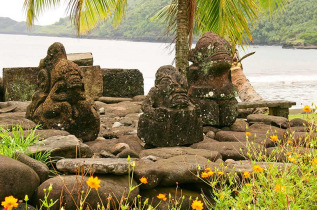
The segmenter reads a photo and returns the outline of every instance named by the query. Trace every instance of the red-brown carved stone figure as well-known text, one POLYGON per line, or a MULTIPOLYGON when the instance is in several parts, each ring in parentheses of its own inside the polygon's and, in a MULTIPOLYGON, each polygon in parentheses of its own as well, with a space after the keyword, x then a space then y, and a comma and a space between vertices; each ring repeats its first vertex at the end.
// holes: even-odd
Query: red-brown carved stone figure
POLYGON ((99 132, 100 126, 100 119, 94 101, 85 95, 84 86, 81 73, 77 64, 68 60, 67 59, 64 46, 60 43, 55 43, 49 47, 46 58, 42 59, 39 66, 38 81, 38 89, 33 95, 31 104, 28 106, 26 116, 35 122, 41 124, 43 128, 50 129, 60 129, 68 131, 84 141, 90 141, 95 140, 99 132))
POLYGON ((232 84, 231 79, 230 68, 232 64, 232 50, 230 44, 224 38, 220 37, 214 33, 208 32, 207 31, 197 43, 195 49, 191 50, 189 57, 189 60, 194 63, 189 68, 187 72, 187 77, 189 85, 189 89, 188 93, 193 103, 200 107, 202 116, 203 123, 206 125, 221 126, 219 127, 228 126, 234 123, 238 114, 237 104, 238 104, 236 99, 237 93, 234 85, 232 84))
POLYGON ((140 117, 138 125, 138 136, 148 145, 156 147, 164 147, 186 145, 192 144, 203 140, 202 122, 199 116, 199 111, 190 101, 187 95, 187 83, 184 77, 172 66, 162 66, 156 73, 155 87, 151 89, 142 105, 142 111, 144 112, 140 117))

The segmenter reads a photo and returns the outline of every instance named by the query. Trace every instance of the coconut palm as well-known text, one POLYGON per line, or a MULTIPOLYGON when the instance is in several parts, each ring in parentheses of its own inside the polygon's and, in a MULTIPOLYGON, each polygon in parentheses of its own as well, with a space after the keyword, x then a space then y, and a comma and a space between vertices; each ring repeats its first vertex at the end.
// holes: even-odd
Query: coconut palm
MULTIPOLYGON (((237 44, 244 46, 248 44, 252 39, 250 25, 254 27, 259 17, 262 12, 269 12, 270 14, 278 8, 283 9, 288 0, 171 0, 171 2, 159 11, 152 19, 159 20, 167 24, 167 31, 171 32, 175 34, 176 46, 175 61, 176 59, 176 68, 184 74, 188 66, 188 54, 192 41, 193 33, 202 33, 208 31, 212 31, 229 40, 232 44, 234 51, 237 44)), ((83 34, 95 27, 100 23, 110 17, 112 17, 114 25, 119 24, 125 12, 127 5, 127 0, 68 0, 68 11, 77 29, 78 34, 83 34)), ((25 0, 24 6, 26 10, 27 18, 27 24, 31 27, 37 17, 48 8, 59 4, 61 0, 25 0)), ((246 87, 250 88, 241 92, 252 93, 256 92, 251 85, 245 87, 244 83, 238 83, 242 88, 246 87)), ((241 68, 236 75, 241 77, 247 80, 241 68)), ((253 97, 242 97, 242 99, 247 98, 255 98, 253 97)), ((262 98, 258 95, 257 99, 257 100, 262 98)))
MULTIPOLYGON (((188 66, 188 61, 187 59, 189 50, 192 43, 192 37, 194 32, 203 33, 207 31, 211 31, 216 33, 221 36, 225 37, 232 45, 233 52, 236 52, 236 45, 244 46, 249 44, 249 40, 252 41, 252 37, 250 29, 250 25, 254 27, 261 13, 267 13, 271 15, 278 9, 283 10, 288 0, 208 0, 172 0, 171 4, 167 5, 158 12, 152 19, 168 23, 167 28, 168 31, 176 31, 176 66, 181 72, 185 71, 188 66)), ((244 74, 242 64, 238 54, 234 53, 236 57, 236 61, 231 69, 232 82, 237 87, 239 96, 241 100, 247 102, 264 100, 255 90, 244 74)), ((262 108, 254 110, 257 112, 262 112, 266 110, 262 108)))
MULTIPOLYGON (((234 44, 246 45, 252 38, 249 25, 255 26, 259 16, 262 11, 272 11, 277 8, 283 8, 288 0, 171 0, 171 3, 160 10, 154 18, 162 20, 167 21, 167 29, 176 33, 176 54, 175 56, 177 69, 184 72, 188 65, 188 52, 192 42, 193 33, 198 32, 202 33, 207 31, 211 31, 230 40, 234 44)), ((78 34, 83 34, 97 26, 100 23, 112 16, 114 25, 119 24, 124 14, 127 7, 127 0, 65 0, 69 3, 67 9, 77 29, 78 34)), ((27 16, 27 25, 32 26, 36 18, 48 8, 57 6, 62 0, 25 0, 24 5, 27 16)))

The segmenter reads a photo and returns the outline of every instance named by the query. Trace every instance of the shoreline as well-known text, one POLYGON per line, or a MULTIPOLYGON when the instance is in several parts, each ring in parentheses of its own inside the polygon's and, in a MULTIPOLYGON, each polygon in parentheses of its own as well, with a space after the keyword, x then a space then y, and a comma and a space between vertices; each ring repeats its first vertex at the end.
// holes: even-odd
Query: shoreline
MULTIPOLYGON (((96 40, 100 40, 119 41, 140 42, 153 43, 164 43, 169 44, 173 43, 172 40, 173 39, 166 39, 159 41, 161 40, 147 39, 140 40, 138 39, 123 39, 119 38, 117 39, 105 38, 94 36, 80 36, 80 37, 73 35, 54 35, 44 34, 16 33, 8 33, 0 32, 0 34, 9 35, 21 35, 30 36, 49 37, 69 38, 77 39, 96 40)), ((250 43, 249 47, 250 46, 278 46, 283 48, 281 49, 317 49, 317 45, 315 46, 294 46, 286 48, 283 47, 283 44, 260 44, 258 43, 254 44, 250 43)), ((194 43, 192 44, 196 44, 197 40, 196 40, 192 42, 194 43)))

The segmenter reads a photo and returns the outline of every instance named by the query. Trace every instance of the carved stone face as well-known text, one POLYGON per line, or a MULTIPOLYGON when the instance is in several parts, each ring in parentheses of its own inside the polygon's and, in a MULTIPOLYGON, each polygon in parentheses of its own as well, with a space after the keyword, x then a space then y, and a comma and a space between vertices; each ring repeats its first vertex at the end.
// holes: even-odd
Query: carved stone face
POLYGON ((195 48, 190 54, 190 61, 191 61, 195 64, 199 64, 204 66, 208 66, 221 64, 222 65, 226 64, 231 66, 232 64, 232 50, 230 44, 224 38, 220 37, 216 34, 215 33, 207 32, 202 37, 197 43, 195 48))
POLYGON ((184 108, 189 106, 189 99, 187 95, 187 83, 183 76, 172 66, 163 66, 157 71, 156 76, 155 85, 159 91, 162 98, 165 99, 164 103, 167 107, 174 108, 184 108))
POLYGON ((61 60, 56 66, 52 72, 52 86, 57 81, 63 80, 65 82, 66 88, 71 89, 82 89, 84 84, 83 85, 82 79, 82 75, 80 74, 79 67, 75 64, 74 63, 67 60, 61 60))

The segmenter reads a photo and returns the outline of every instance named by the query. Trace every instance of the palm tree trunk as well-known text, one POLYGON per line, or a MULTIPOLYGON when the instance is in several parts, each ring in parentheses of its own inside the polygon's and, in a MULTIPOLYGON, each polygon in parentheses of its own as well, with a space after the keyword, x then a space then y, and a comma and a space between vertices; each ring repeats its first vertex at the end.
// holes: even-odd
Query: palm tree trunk
POLYGON ((188 20, 188 14, 189 0, 178 0, 177 24, 176 39, 176 53, 175 57, 176 61, 176 67, 179 71, 185 75, 186 74, 186 70, 189 64, 188 63, 188 55, 189 49, 188 42, 189 28, 188 30, 189 25, 188 20))
MULTIPOLYGON (((231 75, 232 83, 237 87, 238 91, 239 98, 244 102, 262 101, 264 100, 255 90, 249 81, 244 74, 242 65, 240 62, 238 63, 235 62, 232 66, 231 69, 231 75)), ((263 113, 267 111, 267 108, 258 108, 252 111, 254 113, 263 113)))

